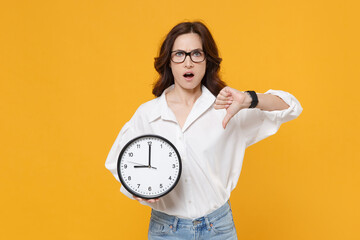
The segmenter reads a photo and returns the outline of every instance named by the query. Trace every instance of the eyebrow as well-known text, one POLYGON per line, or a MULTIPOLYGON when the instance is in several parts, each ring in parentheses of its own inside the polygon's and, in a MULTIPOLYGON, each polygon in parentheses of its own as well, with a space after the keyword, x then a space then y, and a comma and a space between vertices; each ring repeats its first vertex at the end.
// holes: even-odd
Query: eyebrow
MULTIPOLYGON (((175 50, 173 50, 173 52, 177 51, 181 51, 186 52, 185 50, 177 49, 175 50)), ((195 50, 202 50, 203 52, 203 49, 199 48, 197 48, 190 51, 191 52, 195 50)))

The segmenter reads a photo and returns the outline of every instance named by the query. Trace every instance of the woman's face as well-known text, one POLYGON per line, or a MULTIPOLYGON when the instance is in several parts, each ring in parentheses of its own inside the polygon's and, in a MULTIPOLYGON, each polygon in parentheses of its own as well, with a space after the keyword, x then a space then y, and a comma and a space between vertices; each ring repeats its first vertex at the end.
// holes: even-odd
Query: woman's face
MULTIPOLYGON (((174 79, 176 87, 180 87, 180 88, 188 90, 195 89, 200 86, 202 80, 205 74, 206 68, 206 58, 204 61, 197 63, 192 61, 189 55, 185 57, 185 61, 181 63, 176 63, 170 60, 170 65, 174 79), (194 75, 191 76, 185 75, 185 73, 191 73, 194 75)), ((181 51, 190 52, 197 49, 203 50, 202 45, 202 41, 199 35, 195 33, 187 33, 189 34, 184 34, 177 37, 172 47, 172 51, 181 51)), ((199 55, 199 53, 194 52, 193 60, 199 55)))

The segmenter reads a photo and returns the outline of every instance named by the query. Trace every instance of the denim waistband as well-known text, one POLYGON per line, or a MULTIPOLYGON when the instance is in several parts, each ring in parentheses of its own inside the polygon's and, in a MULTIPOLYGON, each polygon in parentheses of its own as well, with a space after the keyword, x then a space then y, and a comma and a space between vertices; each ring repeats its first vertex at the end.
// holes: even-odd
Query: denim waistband
POLYGON ((167 224, 171 226, 171 228, 175 228, 180 225, 185 226, 202 226, 206 225, 207 228, 211 227, 211 223, 216 221, 216 219, 220 218, 226 214, 231 210, 230 202, 228 200, 225 204, 216 210, 202 217, 194 219, 195 220, 181 218, 174 216, 166 214, 162 212, 157 211, 153 209, 151 213, 151 218, 154 220, 159 222, 163 224, 167 224))

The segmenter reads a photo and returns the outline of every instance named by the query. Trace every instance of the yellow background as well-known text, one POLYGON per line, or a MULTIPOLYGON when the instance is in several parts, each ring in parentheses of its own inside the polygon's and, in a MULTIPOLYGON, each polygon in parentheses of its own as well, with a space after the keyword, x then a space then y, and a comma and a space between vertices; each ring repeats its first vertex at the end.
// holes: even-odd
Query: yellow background
POLYGON ((254 145, 247 150, 239 182, 231 197, 235 221, 239 239, 253 240, 310 239, 360 239, 360 200, 359 111, 358 88, 360 79, 359 68, 359 6, 356 1, 301 0, 183 1, 108 1, 0 1, 0 130, 1 142, 0 161, 1 206, 0 239, 146 239, 151 209, 127 198, 119 192, 120 185, 104 167, 106 157, 119 131, 141 103, 152 99, 152 84, 156 78, 153 62, 163 38, 174 25, 184 20, 204 20, 217 42, 223 60, 221 74, 228 85, 237 89, 264 92, 269 89, 278 89, 290 92, 301 102, 304 110, 299 118, 283 125, 277 134, 254 145))

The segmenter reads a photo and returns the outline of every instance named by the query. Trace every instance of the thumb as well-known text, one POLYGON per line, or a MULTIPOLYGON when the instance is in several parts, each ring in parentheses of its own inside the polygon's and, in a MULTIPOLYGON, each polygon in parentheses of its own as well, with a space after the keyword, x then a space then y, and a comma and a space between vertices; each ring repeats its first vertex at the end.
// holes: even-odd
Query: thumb
POLYGON ((234 116, 230 113, 227 113, 224 118, 222 124, 224 129, 225 129, 227 124, 228 124, 229 120, 234 116))

